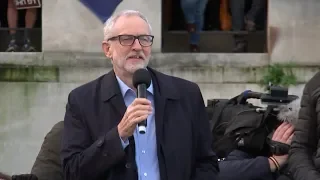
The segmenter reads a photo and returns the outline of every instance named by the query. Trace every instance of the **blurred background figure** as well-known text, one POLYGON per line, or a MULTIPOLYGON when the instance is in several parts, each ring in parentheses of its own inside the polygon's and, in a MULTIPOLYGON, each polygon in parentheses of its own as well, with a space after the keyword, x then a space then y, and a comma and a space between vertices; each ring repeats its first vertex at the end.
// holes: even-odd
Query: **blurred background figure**
MULTIPOLYGON (((266 0, 229 0, 230 4, 229 4, 231 12, 232 26, 232 30, 237 32, 242 31, 246 31, 251 32, 256 30, 256 21, 257 17, 261 14, 266 6, 266 0), (250 7, 248 9, 248 11, 246 7, 250 7)), ((245 40, 245 35, 241 33, 236 33, 234 36, 235 46, 233 50, 233 52, 247 52, 247 40, 245 40)))
MULTIPOLYGON (((11 28, 9 32, 11 37, 8 47, 6 51, 7 52, 14 52, 18 51, 18 47, 17 43, 16 38, 17 31, 16 30, 18 22, 18 10, 16 6, 16 2, 15 0, 8 0, 7 18, 8 22, 8 27, 11 28)), ((32 52, 36 51, 34 47, 31 44, 30 38, 29 37, 30 29, 33 28, 37 19, 37 8, 28 8, 27 10, 26 8, 25 21, 25 27, 23 45, 21 48, 22 51, 27 52, 32 52)), ((18 2, 20 2, 21 1, 16 1, 18 2)))
POLYGON ((181 0, 181 5, 184 15, 186 23, 186 26, 187 30, 190 34, 189 44, 190 48, 190 52, 198 52, 200 51, 199 46, 200 37, 200 33, 203 29, 204 23, 204 15, 207 3, 208 0, 181 0))

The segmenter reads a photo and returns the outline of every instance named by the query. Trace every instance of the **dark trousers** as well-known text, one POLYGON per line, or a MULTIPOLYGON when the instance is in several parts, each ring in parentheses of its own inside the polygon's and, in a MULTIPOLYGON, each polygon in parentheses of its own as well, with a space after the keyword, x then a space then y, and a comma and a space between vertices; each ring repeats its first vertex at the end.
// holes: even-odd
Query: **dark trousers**
MULTIPOLYGON (((266 6, 266 0, 229 0, 229 5, 232 21, 232 30, 235 31, 241 31, 245 30, 245 23, 244 19, 250 20, 254 22, 256 22, 256 20, 258 16, 266 6)), ((245 35, 241 34, 235 34, 234 37, 235 43, 236 45, 240 43, 247 43, 245 39, 245 35)))
POLYGON ((230 11, 232 16, 232 29, 235 31, 245 30, 244 29, 245 26, 244 21, 245 16, 247 19, 252 21, 255 22, 258 16, 266 6, 266 0, 229 0, 230 11), (249 8, 246 8, 247 6, 249 3, 249 8))

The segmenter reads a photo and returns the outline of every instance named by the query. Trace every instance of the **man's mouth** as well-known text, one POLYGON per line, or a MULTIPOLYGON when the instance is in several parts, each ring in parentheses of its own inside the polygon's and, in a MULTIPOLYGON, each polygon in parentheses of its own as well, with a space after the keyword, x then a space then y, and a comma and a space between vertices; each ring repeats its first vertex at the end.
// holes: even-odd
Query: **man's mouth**
POLYGON ((143 57, 138 55, 134 55, 136 56, 129 56, 130 59, 143 59, 143 57))

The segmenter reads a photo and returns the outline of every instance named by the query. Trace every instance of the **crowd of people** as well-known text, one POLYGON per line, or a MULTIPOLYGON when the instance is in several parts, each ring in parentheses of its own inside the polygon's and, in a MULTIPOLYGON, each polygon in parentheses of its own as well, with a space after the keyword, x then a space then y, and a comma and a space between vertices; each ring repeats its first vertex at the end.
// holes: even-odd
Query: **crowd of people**
MULTIPOLYGON (((231 51, 235 53, 248 52, 248 42, 246 38, 247 33, 244 33, 244 31, 249 32, 254 32, 257 28, 257 24, 261 24, 261 18, 257 18, 262 15, 266 16, 265 12, 267 5, 267 0, 210 0, 213 1, 217 1, 217 3, 208 2, 208 0, 180 0, 181 6, 184 16, 186 24, 186 29, 190 35, 189 41, 190 47, 190 52, 200 52, 199 41, 200 43, 200 35, 204 28, 205 18, 205 11, 207 11, 214 8, 210 6, 217 6, 222 7, 218 10, 223 12, 223 8, 226 9, 225 14, 230 15, 231 19, 231 30, 234 31, 234 49, 231 51), (225 6, 221 6, 220 4, 223 4, 225 1, 225 6)), ((222 17, 218 18, 218 19, 222 21, 222 17)), ((217 20, 217 18, 212 18, 212 19, 217 20)), ((266 17, 262 18, 266 20, 266 17)), ((214 23, 212 22, 206 22, 209 23, 214 23)), ((221 24, 223 22, 218 22, 221 24)), ((214 9, 217 10, 217 8, 214 9)))
MULTIPOLYGON (((231 180, 236 179, 249 180, 253 179, 272 180, 279 179, 312 180, 320 178, 318 149, 319 145, 320 101, 320 71, 306 84, 301 101, 301 108, 296 123, 283 122, 272 134, 271 140, 280 143, 291 146, 289 153, 283 154, 271 154, 266 157, 253 154, 236 149, 223 159, 218 159, 212 147, 216 137, 212 137, 208 116, 200 89, 197 84, 186 80, 161 73, 148 66, 152 51, 153 38, 151 25, 143 14, 137 11, 126 10, 115 14, 106 21, 103 32, 104 37, 102 45, 103 53, 112 63, 113 69, 102 76, 71 91, 68 97, 64 120, 56 124, 46 136, 30 173, 10 176, 1 175, 3 179, 78 180, 101 180, 105 179, 112 180, 141 180, 145 179, 156 180, 231 180), (137 98, 135 86, 132 79, 134 72, 140 69, 146 69, 151 77, 151 84, 146 88, 146 98, 137 98), (147 121, 146 134, 140 134, 137 128, 138 123, 147 121)), ((190 30, 198 28, 190 18, 189 25, 190 30)), ((248 14, 245 19, 252 20, 248 14)))

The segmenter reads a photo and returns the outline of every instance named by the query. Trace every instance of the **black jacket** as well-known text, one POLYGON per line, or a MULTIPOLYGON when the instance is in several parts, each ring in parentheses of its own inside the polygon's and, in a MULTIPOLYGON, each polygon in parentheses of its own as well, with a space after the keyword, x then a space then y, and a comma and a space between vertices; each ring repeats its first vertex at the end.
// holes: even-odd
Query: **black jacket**
POLYGON ((293 174, 295 180, 320 180, 320 145, 319 141, 320 127, 320 72, 318 72, 313 78, 309 80, 304 89, 302 98, 301 103, 301 108, 299 114, 299 119, 295 128, 295 133, 291 147, 289 159, 289 166, 290 170, 293 174))
MULTIPOLYGON (((134 138, 129 138, 130 144, 123 150, 117 129, 117 125, 124 115, 126 108, 117 80, 113 71, 72 91, 69 96, 64 122, 64 126, 61 156, 64 175, 66 180, 137 180, 137 169, 135 161, 135 149, 134 138)), ((161 180, 215 180, 218 172, 218 165, 216 157, 211 148, 211 134, 203 100, 199 87, 194 83, 174 77, 163 74, 149 68, 152 78, 154 89, 155 111, 157 150, 161 180)))

